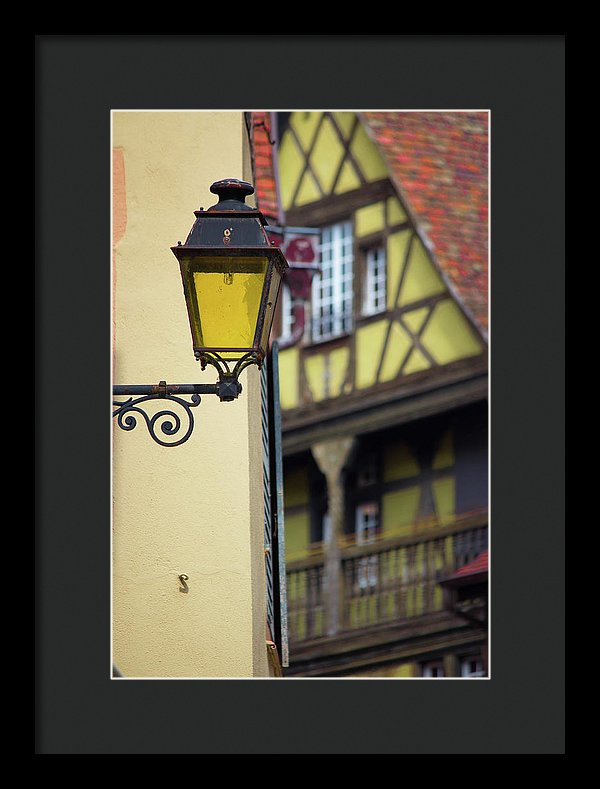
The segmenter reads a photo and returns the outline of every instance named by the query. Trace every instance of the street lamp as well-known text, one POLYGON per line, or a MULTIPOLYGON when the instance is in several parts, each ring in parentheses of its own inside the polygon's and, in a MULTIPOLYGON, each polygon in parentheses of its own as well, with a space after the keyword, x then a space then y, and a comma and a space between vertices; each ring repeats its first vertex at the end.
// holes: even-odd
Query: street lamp
POLYGON ((218 202, 207 210, 194 211, 196 218, 185 242, 171 248, 179 263, 192 339, 193 351, 203 370, 208 363, 218 369, 217 384, 167 384, 163 380, 157 385, 113 386, 113 396, 137 395, 136 399, 112 403, 116 408, 113 414, 122 430, 132 430, 136 425, 136 414, 143 417, 154 440, 165 446, 179 445, 188 439, 193 429, 192 408, 200 404, 200 394, 216 394, 222 402, 235 400, 243 390, 238 378, 244 368, 254 363, 260 368, 267 354, 269 337, 282 278, 289 266, 281 250, 271 243, 265 230, 266 222, 261 212, 245 204, 245 197, 255 192, 252 184, 236 179, 226 179, 213 183, 209 190, 220 197, 218 202), (150 418, 141 406, 144 402, 158 398, 167 399, 183 407, 188 417, 188 429, 182 433, 181 419, 172 411, 161 411, 150 418), (156 433, 159 423, 162 434, 169 437, 180 436, 174 441, 166 441, 156 433), (191 401, 184 400, 180 395, 191 395, 191 401))

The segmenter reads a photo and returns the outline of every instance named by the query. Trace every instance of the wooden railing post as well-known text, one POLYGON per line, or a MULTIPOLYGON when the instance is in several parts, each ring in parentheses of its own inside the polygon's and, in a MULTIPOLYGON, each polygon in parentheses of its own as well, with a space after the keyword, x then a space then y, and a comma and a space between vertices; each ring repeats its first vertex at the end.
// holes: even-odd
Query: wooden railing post
POLYGON ((341 540, 343 535, 344 513, 344 491, 342 471, 353 447, 355 439, 351 437, 315 444, 310 448, 319 468, 326 478, 328 502, 329 529, 323 540, 324 556, 324 581, 323 598, 325 617, 325 633, 332 636, 339 631, 343 620, 343 584, 341 562, 341 540))

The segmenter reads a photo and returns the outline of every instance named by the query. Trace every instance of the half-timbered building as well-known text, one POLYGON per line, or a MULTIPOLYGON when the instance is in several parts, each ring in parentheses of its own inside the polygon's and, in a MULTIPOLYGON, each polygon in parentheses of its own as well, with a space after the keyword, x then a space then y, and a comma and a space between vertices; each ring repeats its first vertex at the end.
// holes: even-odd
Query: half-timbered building
POLYGON ((370 676, 393 677, 487 676, 488 670, 487 633, 488 511, 488 116, 486 112, 355 112, 298 111, 286 113, 252 113, 258 203, 285 247, 291 268, 280 302, 277 330, 283 453, 289 676, 370 676))

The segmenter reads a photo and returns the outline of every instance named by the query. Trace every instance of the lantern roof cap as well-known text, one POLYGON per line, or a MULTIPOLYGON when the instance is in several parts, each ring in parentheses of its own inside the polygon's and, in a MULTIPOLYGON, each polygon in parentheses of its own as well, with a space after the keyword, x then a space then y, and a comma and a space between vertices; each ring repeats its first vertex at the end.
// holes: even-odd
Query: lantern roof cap
POLYGON ((254 193, 254 188, 252 184, 235 178, 226 178, 215 182, 210 187, 210 191, 219 196, 219 201, 208 209, 208 211, 255 211, 255 209, 245 203, 245 198, 254 193))

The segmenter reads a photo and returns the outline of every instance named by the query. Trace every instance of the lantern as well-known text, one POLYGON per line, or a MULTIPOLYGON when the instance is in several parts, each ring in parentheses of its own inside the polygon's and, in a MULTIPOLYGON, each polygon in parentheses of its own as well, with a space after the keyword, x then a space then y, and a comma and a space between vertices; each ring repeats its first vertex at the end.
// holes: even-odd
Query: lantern
POLYGON ((220 197, 218 202, 207 210, 200 209, 194 212, 196 219, 184 244, 171 247, 179 262, 195 357, 200 361, 203 370, 208 362, 218 368, 221 380, 235 380, 243 368, 254 362, 260 367, 267 354, 269 337, 282 278, 288 266, 283 253, 270 242, 265 229, 266 221, 260 211, 245 204, 245 197, 254 193, 253 185, 237 179, 226 179, 213 183, 209 190, 220 197))

